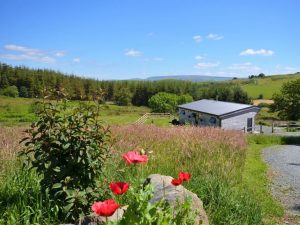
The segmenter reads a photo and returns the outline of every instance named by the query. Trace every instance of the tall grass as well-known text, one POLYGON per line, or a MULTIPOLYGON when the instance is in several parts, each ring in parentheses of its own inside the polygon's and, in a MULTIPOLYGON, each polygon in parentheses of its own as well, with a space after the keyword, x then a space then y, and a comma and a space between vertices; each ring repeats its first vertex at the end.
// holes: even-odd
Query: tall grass
POLYGON ((56 209, 51 206, 51 202, 47 197, 42 195, 40 192, 39 178, 34 171, 29 171, 21 167, 21 163, 17 158, 17 153, 21 146, 20 146, 19 141, 24 137, 23 128, 18 128, 0 128, 0 216, 0 224, 7 225, 28 224, 54 224, 58 221, 55 220, 56 216, 56 209))
POLYGON ((2 215, 0 219, 0 224, 10 225, 23 224, 29 225, 34 224, 57 224, 58 221, 56 220, 57 214, 57 209, 54 207, 52 207, 52 203, 46 195, 42 195, 40 191, 39 179, 36 174, 32 171, 28 171, 16 164, 16 169, 7 174, 6 181, 0 184, 0 214, 2 215))
POLYGON ((14 169, 14 165, 17 153, 20 148, 19 141, 24 137, 24 133, 22 132, 25 128, 8 128, 10 127, 2 128, 0 126, 0 184, 3 180, 6 173, 7 174, 8 170, 14 169))
POLYGON ((176 177, 179 171, 189 171, 193 177, 189 183, 188 181, 187 187, 196 193, 203 201, 209 217, 211 224, 237 225, 246 224, 253 225, 261 223, 261 210, 259 204, 248 190, 240 188, 242 180, 242 174, 245 162, 246 152, 246 138, 242 133, 233 131, 225 131, 220 129, 210 128, 181 127, 167 128, 160 128, 155 126, 144 125, 140 126, 116 126, 111 129, 115 139, 113 157, 109 164, 107 164, 106 171, 108 182, 113 179, 123 180, 124 179, 128 181, 133 180, 131 170, 127 170, 121 159, 121 154, 136 147, 144 148, 150 156, 149 164, 140 168, 143 168, 140 174, 148 175, 152 173, 159 173, 176 177))
MULTIPOLYGON (((243 181, 243 172, 245 164, 247 143, 245 135, 239 132, 231 131, 225 131, 221 129, 209 128, 182 127, 164 128, 150 125, 128 125, 124 126, 113 126, 111 130, 113 138, 113 146, 111 157, 104 168, 105 179, 99 181, 99 191, 109 195, 107 184, 111 181, 125 181, 132 182, 134 174, 131 167, 126 166, 122 158, 122 154, 137 147, 145 149, 150 158, 148 163, 138 168, 141 179, 153 173, 158 173, 175 177, 181 171, 189 171, 192 175, 192 179, 186 183, 186 187, 197 194, 202 200, 212 225, 252 225, 261 224, 261 207, 259 202, 246 187, 241 185, 243 181)), ((40 194, 39 179, 34 172, 30 172, 22 169, 19 163, 15 158, 19 146, 18 142, 23 135, 20 128, 0 128, 0 143, 1 165, 5 164, 0 183, 0 213, 1 217, 0 224, 57 224, 56 217, 56 211, 47 197, 40 194)))

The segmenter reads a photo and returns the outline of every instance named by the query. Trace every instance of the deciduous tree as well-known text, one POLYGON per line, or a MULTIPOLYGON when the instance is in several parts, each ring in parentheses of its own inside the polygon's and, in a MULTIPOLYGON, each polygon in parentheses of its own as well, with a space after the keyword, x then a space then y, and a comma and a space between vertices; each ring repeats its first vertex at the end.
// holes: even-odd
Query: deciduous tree
POLYGON ((300 119, 300 79, 296 79, 298 80, 288 82, 283 84, 280 93, 277 93, 273 95, 274 104, 271 107, 272 111, 274 111, 278 112, 279 117, 283 119, 292 120, 296 120, 300 119))

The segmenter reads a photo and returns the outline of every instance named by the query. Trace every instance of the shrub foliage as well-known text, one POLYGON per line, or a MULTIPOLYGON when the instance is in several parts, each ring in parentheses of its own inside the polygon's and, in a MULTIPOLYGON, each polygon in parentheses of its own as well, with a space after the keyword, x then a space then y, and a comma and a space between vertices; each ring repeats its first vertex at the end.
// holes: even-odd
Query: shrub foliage
POLYGON ((171 113, 175 112, 178 104, 182 104, 190 102, 194 101, 193 100, 192 96, 188 95, 189 94, 179 96, 175 94, 163 92, 159 92, 151 97, 148 102, 150 107, 153 110, 151 111, 162 113, 171 113))
POLYGON ((279 93, 273 95, 274 103, 271 107, 271 110, 274 111, 278 112, 279 117, 282 119, 292 120, 296 120, 300 119, 300 91, 299 93, 300 87, 300 79, 296 79, 298 80, 288 82, 283 84, 281 89, 279 93))
POLYGON ((27 164, 30 168, 35 169, 41 177, 41 189, 43 193, 47 193, 59 209, 59 215, 62 220, 74 220, 83 214, 89 212, 90 203, 97 198, 95 190, 97 186, 97 181, 102 172, 103 165, 109 154, 110 145, 110 134, 109 129, 104 127, 99 120, 99 107, 95 105, 87 104, 68 109, 66 100, 57 103, 49 102, 44 102, 37 113, 38 119, 27 132, 29 136, 23 140, 26 146, 21 155, 25 155, 27 164))

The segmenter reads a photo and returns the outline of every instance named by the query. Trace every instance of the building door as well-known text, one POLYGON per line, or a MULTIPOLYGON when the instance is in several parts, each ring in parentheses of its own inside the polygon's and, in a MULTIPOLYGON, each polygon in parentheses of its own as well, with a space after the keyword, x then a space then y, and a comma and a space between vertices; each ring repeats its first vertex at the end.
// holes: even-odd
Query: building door
POLYGON ((252 118, 248 118, 247 121, 247 132, 251 132, 253 130, 252 125, 253 127, 253 122, 252 118))

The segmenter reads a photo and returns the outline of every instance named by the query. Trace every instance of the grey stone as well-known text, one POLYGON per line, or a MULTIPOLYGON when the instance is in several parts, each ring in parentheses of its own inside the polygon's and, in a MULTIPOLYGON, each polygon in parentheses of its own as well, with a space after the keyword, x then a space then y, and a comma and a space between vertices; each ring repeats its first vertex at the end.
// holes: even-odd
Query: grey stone
POLYGON ((97 216, 86 216, 83 218, 76 221, 75 225, 100 225, 105 224, 106 221, 117 221, 122 219, 124 213, 127 208, 127 206, 124 206, 124 207, 117 209, 115 213, 111 216, 106 218, 107 217, 97 216))
POLYGON ((186 197, 190 196, 192 199, 192 209, 196 211, 195 212, 197 216, 196 217, 195 225, 209 225, 209 223, 207 215, 203 207, 203 204, 196 194, 186 189, 181 185, 177 186, 176 187, 171 184, 171 182, 173 178, 170 176, 165 176, 158 174, 152 174, 147 178, 146 182, 152 184, 154 187, 154 196, 152 200, 150 201, 155 202, 159 201, 163 198, 166 199, 171 206, 174 206, 179 202, 183 203, 186 197))

